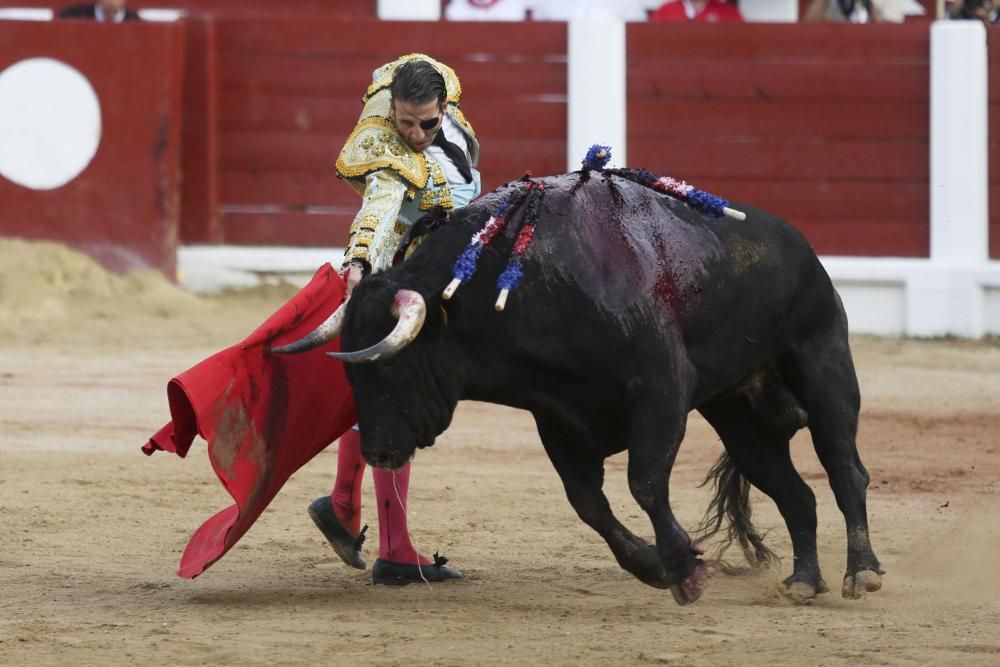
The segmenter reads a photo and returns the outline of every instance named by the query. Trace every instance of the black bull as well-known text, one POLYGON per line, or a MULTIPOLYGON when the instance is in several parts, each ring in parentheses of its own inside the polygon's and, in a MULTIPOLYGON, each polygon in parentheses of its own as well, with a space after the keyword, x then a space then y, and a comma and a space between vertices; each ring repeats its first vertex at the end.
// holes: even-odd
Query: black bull
POLYGON ((588 179, 578 173, 542 179, 546 192, 521 282, 505 311, 495 312, 496 278, 506 264, 513 241, 509 232, 484 250, 476 275, 449 300, 441 298, 455 260, 516 182, 456 212, 401 264, 361 281, 348 304, 342 330, 342 350, 360 350, 374 345, 398 324, 392 306, 397 293, 422 296, 427 317, 412 343, 368 363, 347 364, 348 377, 355 393, 364 456, 373 464, 397 468, 447 428, 459 399, 486 401, 531 411, 544 446, 578 515, 607 541, 620 566, 651 586, 671 589, 680 604, 700 597, 707 573, 699 551, 677 521, 668 502, 670 472, 685 432, 688 411, 698 410, 719 434, 729 458, 721 468, 729 467, 773 499, 786 522, 794 548, 794 569, 784 583, 789 595, 804 600, 827 590, 818 565, 816 498, 792 466, 788 440, 806 421, 847 526, 847 565, 842 594, 855 598, 880 587, 882 570, 870 543, 866 505, 868 477, 855 445, 860 398, 842 303, 815 253, 797 229, 768 213, 744 207, 748 220, 711 219, 679 201, 627 180, 597 172, 588 179), (616 519, 602 490, 605 457, 627 450, 630 493, 653 522, 655 547, 633 534, 616 519))

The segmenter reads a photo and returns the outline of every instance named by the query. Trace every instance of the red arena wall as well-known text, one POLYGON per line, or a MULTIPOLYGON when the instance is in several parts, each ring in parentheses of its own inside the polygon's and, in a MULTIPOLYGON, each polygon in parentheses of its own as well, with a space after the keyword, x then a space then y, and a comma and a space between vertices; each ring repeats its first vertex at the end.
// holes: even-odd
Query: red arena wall
POLYGON ((480 167, 486 191, 531 169, 536 173, 561 172, 565 167, 566 117, 566 29, 564 24, 518 24, 516 41, 512 39, 509 24, 416 23, 277 18, 256 20, 222 19, 216 21, 218 101, 219 165, 218 207, 221 214, 220 240, 231 243, 331 246, 343 244, 350 223, 361 201, 355 192, 336 178, 332 164, 362 109, 361 100, 376 66, 409 52, 422 51, 456 68, 463 87, 462 109, 477 132, 482 148, 480 167))
POLYGON ((798 225, 820 254, 927 257, 929 253, 929 36, 926 24, 852 26, 819 23, 791 25, 678 25, 632 24, 628 25, 628 156, 631 164, 674 176, 721 196, 770 210, 798 225))
MULTIPOLYGON (((336 178, 332 163, 361 110, 360 97, 375 66, 408 52, 423 50, 456 68, 464 85, 463 108, 480 135, 485 191, 530 170, 538 174, 564 171, 567 127, 567 32, 565 23, 386 22, 355 16, 230 15, 226 0, 216 0, 219 16, 199 15, 176 24, 95 25, 83 22, 0 22, 0 69, 26 57, 48 55, 74 66, 90 79, 101 100, 106 133, 95 159, 77 179, 54 191, 32 191, 0 178, 1 232, 34 238, 64 238, 80 247, 104 248, 93 253, 119 268, 145 262, 172 272, 175 242, 316 246, 341 245, 360 200, 336 178)), ((926 257, 929 251, 929 39, 927 23, 913 22, 901 25, 766 24, 710 25, 629 24, 627 28, 628 163, 680 178, 730 199, 772 210, 800 227, 821 254, 926 257)), ((1000 258, 1000 176, 991 178, 991 257, 1000 258)), ((990 122, 1000 118, 1000 66, 990 68, 990 122)), ((990 139, 990 167, 1000 165, 1000 148, 990 139)), ((993 39, 990 64, 1000 63, 1000 40, 993 39)))
POLYGON ((0 71, 28 58, 54 58, 74 68, 88 80, 100 103, 100 142, 92 160, 76 178, 56 189, 32 189, 0 177, 0 233, 32 239, 56 239, 85 250, 111 269, 120 271, 152 265, 172 276, 175 270, 179 204, 181 97, 184 26, 180 24, 103 25, 86 22, 36 22, 0 21, 0 71))

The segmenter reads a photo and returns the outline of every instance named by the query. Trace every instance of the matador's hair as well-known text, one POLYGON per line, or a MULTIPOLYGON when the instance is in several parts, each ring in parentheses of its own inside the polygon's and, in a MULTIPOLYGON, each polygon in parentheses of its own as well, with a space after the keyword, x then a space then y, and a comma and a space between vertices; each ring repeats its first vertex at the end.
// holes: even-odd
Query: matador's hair
POLYGON ((390 87, 390 92, 393 99, 409 104, 421 105, 434 100, 442 103, 447 97, 446 83, 443 76, 431 63, 425 60, 416 59, 408 61, 396 68, 390 87))

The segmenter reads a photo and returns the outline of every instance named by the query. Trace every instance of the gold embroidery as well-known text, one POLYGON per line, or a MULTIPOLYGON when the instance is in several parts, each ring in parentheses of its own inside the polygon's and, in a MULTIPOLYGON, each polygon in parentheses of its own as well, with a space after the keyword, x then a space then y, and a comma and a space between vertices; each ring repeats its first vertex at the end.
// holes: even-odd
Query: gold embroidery
POLYGON ((428 210, 437 205, 439 205, 449 210, 453 208, 453 202, 450 189, 446 185, 437 189, 428 187, 423 191, 419 205, 419 210, 428 210))
POLYGON ((351 225, 348 247, 345 253, 345 263, 355 260, 367 261, 374 270, 381 270, 391 263, 393 250, 388 247, 398 242, 400 237, 395 230, 395 223, 408 186, 395 171, 383 169, 370 174, 365 180, 365 189, 362 206, 351 225))
POLYGON ((474 139, 476 138, 476 134, 470 122, 466 118, 463 113, 457 105, 453 105, 449 107, 450 115, 463 130, 474 139))
MULTIPOLYGON (((365 104, 357 124, 347 140, 336 161, 336 168, 339 176, 346 179, 358 193, 363 193, 363 186, 359 187, 357 180, 378 169, 388 168, 396 172, 417 191, 426 187, 429 172, 428 160, 424 154, 412 150, 400 136, 391 118, 391 96, 387 86, 396 67, 402 62, 425 56, 411 54, 380 68, 375 72, 375 80, 365 97, 365 104)), ((448 114, 468 136, 470 153, 473 166, 478 162, 478 147, 473 128, 456 105, 462 89, 452 68, 427 58, 445 77, 449 92, 448 114)), ((436 185, 444 182, 443 177, 433 179, 436 185)))
POLYGON ((436 160, 432 159, 427 161, 431 179, 433 184, 437 186, 441 186, 446 184, 447 180, 444 172, 436 160))
POLYGON ((337 174, 343 178, 361 178, 374 171, 387 168, 397 173, 417 189, 426 186, 428 176, 428 168, 425 156, 410 149, 404 142, 389 119, 376 116, 361 119, 348 138, 336 162, 337 174))
POLYGON ((439 205, 450 210, 454 204, 444 171, 436 161, 410 148, 398 132, 391 117, 391 98, 389 86, 397 67, 404 62, 420 58, 428 61, 442 74, 446 83, 449 115, 466 134, 473 166, 478 160, 478 146, 474 130, 457 106, 462 91, 457 77, 451 68, 421 54, 410 54, 381 67, 374 73, 373 82, 363 98, 364 106, 357 124, 348 137, 336 161, 337 174, 363 197, 363 204, 351 226, 344 265, 353 260, 367 261, 376 272, 389 266, 398 244, 407 227, 396 220, 404 200, 417 201, 418 208, 425 211, 439 205))

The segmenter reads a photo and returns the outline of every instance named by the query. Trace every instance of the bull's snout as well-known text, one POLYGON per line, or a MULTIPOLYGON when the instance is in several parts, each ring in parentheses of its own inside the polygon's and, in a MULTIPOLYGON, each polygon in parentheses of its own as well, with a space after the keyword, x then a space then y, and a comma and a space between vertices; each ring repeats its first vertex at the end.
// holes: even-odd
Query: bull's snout
POLYGON ((402 467, 408 462, 409 457, 402 453, 384 450, 376 450, 373 452, 364 452, 364 456, 370 465, 380 468, 385 468, 394 470, 402 467))

